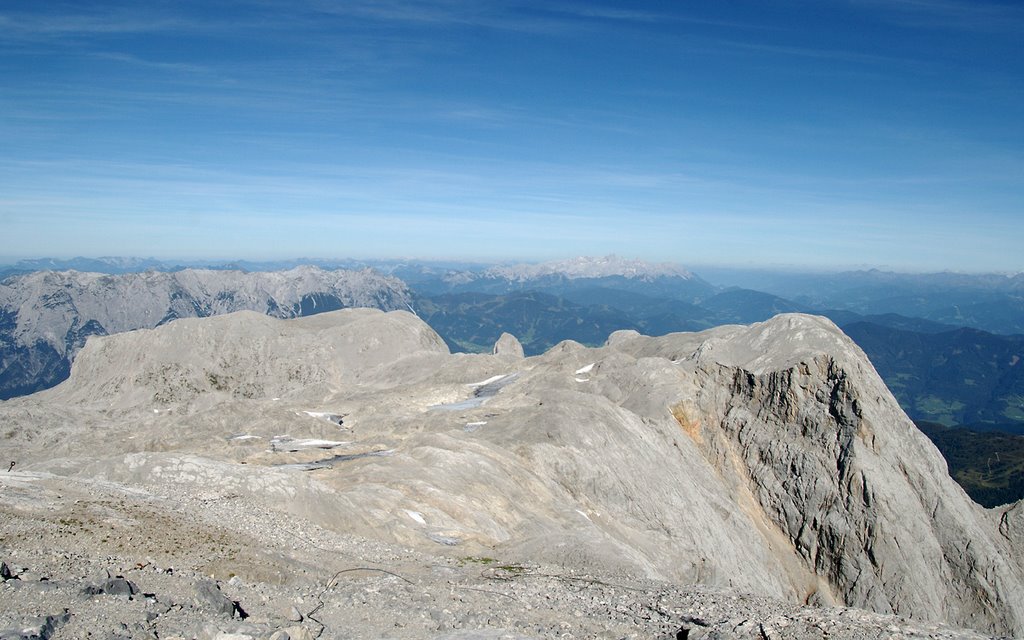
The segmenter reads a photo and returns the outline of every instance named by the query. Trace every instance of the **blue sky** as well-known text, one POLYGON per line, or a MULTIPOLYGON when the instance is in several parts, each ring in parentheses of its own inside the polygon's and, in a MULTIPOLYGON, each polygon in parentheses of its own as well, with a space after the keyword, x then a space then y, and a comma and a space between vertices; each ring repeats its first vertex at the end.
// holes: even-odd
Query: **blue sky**
POLYGON ((0 258, 134 255, 174 258, 396 257, 533 260, 609 254, 694 265, 880 266, 904 270, 1024 271, 1024 4, 946 0, 844 0, 725 2, 593 2, 240 0, 236 2, 0 2, 0 258))

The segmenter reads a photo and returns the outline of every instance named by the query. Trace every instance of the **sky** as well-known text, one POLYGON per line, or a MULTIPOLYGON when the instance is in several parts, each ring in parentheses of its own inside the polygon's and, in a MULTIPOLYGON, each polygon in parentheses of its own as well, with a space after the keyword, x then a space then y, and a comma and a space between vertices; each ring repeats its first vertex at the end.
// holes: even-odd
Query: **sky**
POLYGON ((542 260, 609 254, 692 265, 840 267, 873 266, 899 270, 1022 271, 1024 261, 1024 4, 963 0, 792 0, 716 2, 433 0, 287 0, 108 2, 0 2, 0 259, 123 255, 187 259, 380 258, 542 260))

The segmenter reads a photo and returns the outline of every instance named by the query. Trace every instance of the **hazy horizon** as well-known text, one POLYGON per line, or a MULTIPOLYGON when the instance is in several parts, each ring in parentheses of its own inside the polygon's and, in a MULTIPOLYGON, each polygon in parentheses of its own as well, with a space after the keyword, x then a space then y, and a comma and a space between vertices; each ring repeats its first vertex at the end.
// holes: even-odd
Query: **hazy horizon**
POLYGON ((820 274, 875 271, 909 275, 923 275, 944 273, 970 275, 996 275, 1015 276, 1024 272, 1007 270, 907 269, 894 268, 887 265, 858 264, 825 266, 782 264, 719 263, 676 261, 649 261, 633 256, 617 254, 602 256, 567 255, 549 260, 536 260, 511 258, 502 260, 451 258, 422 258, 411 256, 356 257, 352 256, 324 257, 297 256, 293 257, 241 258, 198 257, 194 258, 129 255, 74 255, 65 257, 53 255, 24 257, 0 256, 0 267, 14 268, 20 263, 52 260, 56 262, 69 262, 77 260, 93 260, 156 261, 165 266, 209 266, 213 267, 241 263, 257 264, 294 263, 315 265, 328 265, 344 263, 371 263, 394 264, 406 262, 413 264, 436 265, 463 265, 469 267, 505 266, 550 263, 583 258, 617 257, 626 260, 639 260, 652 265, 667 264, 689 270, 700 276, 702 270, 728 272, 757 272, 787 274, 820 274))
POLYGON ((711 3, 632 2, 542 3, 530 1, 402 0, 344 2, 243 0, 227 5, 106 1, 56 5, 15 0, 0 7, 0 67, 6 80, 0 105, 0 224, 8 254, 37 255, 241 256, 277 260, 299 255, 416 256, 431 260, 546 261, 572 255, 629 254, 655 263, 768 265, 833 270, 868 264, 895 271, 1020 272, 1024 267, 1024 91, 1024 7, 1012 2, 853 0, 711 3))

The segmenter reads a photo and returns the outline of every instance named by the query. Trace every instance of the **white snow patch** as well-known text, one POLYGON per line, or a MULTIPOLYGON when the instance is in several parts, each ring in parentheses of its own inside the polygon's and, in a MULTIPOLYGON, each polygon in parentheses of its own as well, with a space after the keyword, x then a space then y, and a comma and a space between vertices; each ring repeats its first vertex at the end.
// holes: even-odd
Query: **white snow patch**
POLYGON ((324 420, 338 426, 342 426, 344 416, 339 414, 329 412, 309 411, 302 411, 301 413, 313 418, 324 420))
POLYGON ((297 450, 314 448, 323 449, 332 449, 337 447, 351 444, 350 442, 336 441, 321 439, 294 439, 287 436, 279 436, 272 439, 270 443, 272 450, 299 451, 297 450))
POLYGON ((574 378, 576 382, 582 382, 580 383, 588 382, 591 380, 587 378, 581 378, 577 377, 575 378, 574 378))
POLYGON ((458 402, 435 405, 431 405, 427 408, 433 410, 458 411, 480 407, 502 390, 506 386, 510 384, 518 378, 519 373, 512 373, 492 377, 479 383, 470 383, 465 386, 476 388, 473 397, 458 402))
POLYGON ((478 387, 486 385, 497 381, 507 377, 508 374, 498 374, 500 375, 493 376, 483 381, 474 383, 469 383, 465 386, 472 387, 478 387))
POLYGON ((588 515, 584 512, 581 510, 577 509, 576 512, 582 516, 589 521, 590 521, 590 519, 588 515))
POLYGON ((485 421, 478 421, 476 422, 471 422, 467 423, 464 427, 464 432, 474 432, 488 423, 485 421))
POLYGON ((232 441, 241 440, 262 439, 261 436, 254 435, 248 434, 241 434, 233 436, 227 438, 232 441))
POLYGON ((578 375, 588 373, 592 371, 596 363, 591 363, 575 371, 575 374, 578 375))
POLYGON ((421 525, 425 525, 426 523, 425 519, 421 513, 416 511, 408 510, 404 510, 407 515, 412 519, 421 525))
POLYGON ((320 448, 341 446, 350 443, 339 441, 334 441, 322 439, 303 439, 294 441, 291 443, 294 445, 306 447, 318 447, 320 448))

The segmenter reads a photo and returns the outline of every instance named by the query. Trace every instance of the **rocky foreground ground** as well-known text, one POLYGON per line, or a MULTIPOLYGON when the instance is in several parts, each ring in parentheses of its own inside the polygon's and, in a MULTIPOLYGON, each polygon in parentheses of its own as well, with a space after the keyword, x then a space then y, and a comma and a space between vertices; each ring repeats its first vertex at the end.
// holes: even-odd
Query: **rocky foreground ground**
POLYGON ((590 575, 555 566, 512 564, 487 556, 431 555, 358 537, 330 532, 299 517, 270 511, 240 495, 195 493, 170 484, 145 489, 106 481, 90 481, 16 470, 0 473, 0 552, 4 578, 0 591, 0 638, 198 638, 202 639, 411 638, 489 639, 548 638, 849 638, 985 638, 978 633, 852 609, 801 607, 723 589, 679 586, 625 575, 590 575))

